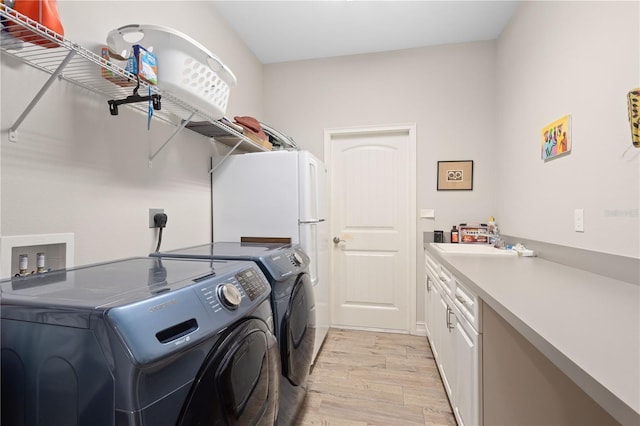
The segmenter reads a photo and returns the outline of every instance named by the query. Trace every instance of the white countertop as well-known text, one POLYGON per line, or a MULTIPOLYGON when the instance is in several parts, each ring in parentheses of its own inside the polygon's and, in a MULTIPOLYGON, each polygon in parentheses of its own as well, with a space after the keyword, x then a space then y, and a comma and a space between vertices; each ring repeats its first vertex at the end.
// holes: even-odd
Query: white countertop
POLYGON ((447 254, 427 243, 424 248, 437 259, 493 309, 497 312, 616 419, 623 424, 640 425, 640 286, 584 271, 534 257, 502 256, 466 254, 447 254))

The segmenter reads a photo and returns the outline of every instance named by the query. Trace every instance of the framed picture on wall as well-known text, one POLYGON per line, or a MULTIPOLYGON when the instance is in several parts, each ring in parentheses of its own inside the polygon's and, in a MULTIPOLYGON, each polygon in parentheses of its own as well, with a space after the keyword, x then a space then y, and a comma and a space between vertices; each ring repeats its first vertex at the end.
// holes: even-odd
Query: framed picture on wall
POLYGON ((473 160, 466 160, 464 161, 438 161, 437 166, 437 190, 473 190, 473 160))
POLYGON ((541 158, 546 161, 570 152, 572 147, 571 132, 571 115, 566 115, 542 128, 541 158))

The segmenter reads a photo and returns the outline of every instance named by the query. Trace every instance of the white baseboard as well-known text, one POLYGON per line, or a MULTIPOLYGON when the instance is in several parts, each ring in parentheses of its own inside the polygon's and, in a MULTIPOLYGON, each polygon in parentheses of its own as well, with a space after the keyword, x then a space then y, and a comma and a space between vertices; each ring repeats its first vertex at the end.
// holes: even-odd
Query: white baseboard
POLYGON ((416 335, 421 336, 426 336, 426 327, 424 322, 417 322, 416 325, 416 335))

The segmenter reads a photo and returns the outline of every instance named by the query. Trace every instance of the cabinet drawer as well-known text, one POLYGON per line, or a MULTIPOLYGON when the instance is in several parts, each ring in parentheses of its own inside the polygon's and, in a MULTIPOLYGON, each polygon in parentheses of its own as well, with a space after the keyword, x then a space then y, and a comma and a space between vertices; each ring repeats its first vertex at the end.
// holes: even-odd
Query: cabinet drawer
POLYGON ((425 268, 428 273, 432 276, 433 280, 437 282, 444 293, 451 297, 453 292, 454 282, 452 274, 438 262, 434 259, 427 253, 425 253, 425 268))
POLYGON ((451 297, 454 290, 454 285, 455 283, 453 275, 444 267, 440 264, 440 271, 439 278, 442 284, 443 290, 451 297))
POLYGON ((439 280, 439 276, 438 269, 439 268, 433 267, 427 263, 425 265, 425 273, 429 275, 430 276, 432 280, 439 280))
POLYGON ((471 324, 477 331, 481 331, 480 324, 479 305, 480 307, 478 296, 469 290, 461 283, 456 279, 454 303, 456 307, 460 312, 471 324))
POLYGON ((430 255, 426 254, 425 255, 425 268, 432 274, 434 279, 438 277, 439 265, 430 255))

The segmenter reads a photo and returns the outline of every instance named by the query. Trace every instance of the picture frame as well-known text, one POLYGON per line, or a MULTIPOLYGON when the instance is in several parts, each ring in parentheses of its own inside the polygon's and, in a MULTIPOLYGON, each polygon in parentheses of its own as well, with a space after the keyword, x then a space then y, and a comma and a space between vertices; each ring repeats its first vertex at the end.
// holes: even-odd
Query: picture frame
POLYGON ((570 153, 572 148, 571 121, 571 115, 565 115, 552 123, 542 128, 541 137, 541 158, 543 161, 547 161, 557 157, 566 155, 570 153))
POLYGON ((463 161, 438 161, 437 166, 437 191, 454 190, 473 190, 473 160, 465 160, 463 161))

